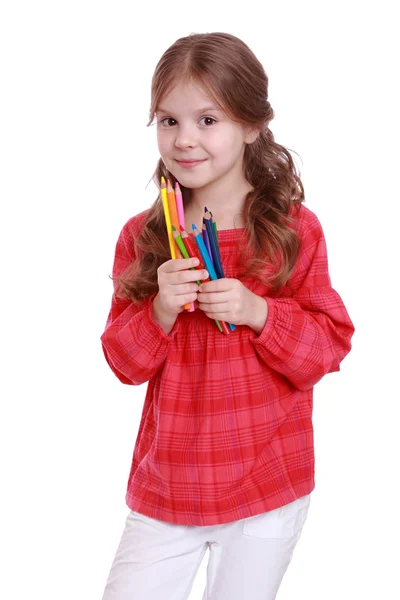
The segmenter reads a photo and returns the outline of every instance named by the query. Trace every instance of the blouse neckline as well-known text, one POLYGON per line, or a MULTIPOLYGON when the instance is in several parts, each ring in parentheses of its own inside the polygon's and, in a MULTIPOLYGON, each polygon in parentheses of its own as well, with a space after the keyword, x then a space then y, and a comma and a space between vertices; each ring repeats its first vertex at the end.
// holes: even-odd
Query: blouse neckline
POLYGON ((221 243, 235 241, 242 235, 245 230, 244 226, 243 228, 239 228, 223 230, 219 230, 217 231, 218 239, 218 243, 221 243))

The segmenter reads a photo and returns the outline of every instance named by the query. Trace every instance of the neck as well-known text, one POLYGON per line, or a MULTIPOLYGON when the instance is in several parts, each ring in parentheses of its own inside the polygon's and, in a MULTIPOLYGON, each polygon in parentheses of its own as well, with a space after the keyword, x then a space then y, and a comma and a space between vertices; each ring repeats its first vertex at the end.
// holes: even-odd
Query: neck
POLYGON ((236 220, 242 219, 244 205, 247 195, 253 188, 246 180, 239 185, 236 183, 231 185, 227 185, 223 182, 214 182, 211 187, 199 188, 190 190, 189 199, 186 208, 193 217, 197 216, 198 223, 202 222, 205 207, 212 212, 216 222, 223 226, 224 224, 228 225, 236 220))

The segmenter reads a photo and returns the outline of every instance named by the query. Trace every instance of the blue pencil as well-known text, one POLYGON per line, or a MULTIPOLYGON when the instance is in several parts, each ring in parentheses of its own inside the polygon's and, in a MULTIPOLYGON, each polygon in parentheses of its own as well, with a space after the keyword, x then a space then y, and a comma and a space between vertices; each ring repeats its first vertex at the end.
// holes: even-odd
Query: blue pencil
MULTIPOLYGON (((204 262, 209 275, 212 280, 218 279, 206 247, 203 240, 202 236, 193 223, 192 225, 194 238, 195 238, 197 245, 204 262)), ((215 320, 216 324, 221 331, 227 335, 229 335, 229 330, 225 322, 221 322, 222 326, 216 318, 215 320)))
MULTIPOLYGON (((207 270, 209 273, 211 279, 215 280, 219 278, 216 273, 214 268, 203 240, 196 226, 192 223, 192 227, 195 239, 201 254, 207 270)), ((235 325, 228 323, 229 328, 233 331, 237 328, 235 325)))
POLYGON ((202 233, 202 237, 209 254, 209 255, 215 269, 215 262, 213 258, 209 237, 204 218, 203 220, 202 233))
MULTIPOLYGON (((203 219, 205 220, 207 230, 213 255, 215 268, 218 278, 223 278, 225 277, 223 269, 219 250, 219 246, 217 240, 215 230, 211 218, 210 212, 207 210, 204 215, 203 219)), ((229 326, 232 332, 236 329, 235 325, 228 323, 229 326)))
POLYGON ((207 249, 204 243, 202 236, 196 226, 196 225, 192 224, 193 233, 200 252, 211 280, 216 280, 218 278, 213 265, 207 249))
POLYGON ((211 248, 212 255, 214 267, 217 274, 218 278, 223 278, 224 276, 219 250, 215 235, 215 231, 211 219, 204 218, 205 223, 211 248))

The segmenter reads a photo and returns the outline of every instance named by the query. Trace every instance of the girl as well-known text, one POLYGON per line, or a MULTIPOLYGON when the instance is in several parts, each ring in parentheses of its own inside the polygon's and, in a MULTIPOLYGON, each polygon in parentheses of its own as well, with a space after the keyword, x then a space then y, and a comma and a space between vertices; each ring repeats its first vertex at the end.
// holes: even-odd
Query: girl
POLYGON ((193 34, 177 40, 162 56, 153 75, 149 126, 156 115, 160 159, 153 179, 159 188, 162 177, 181 187, 186 225, 201 231, 205 207, 211 210, 216 221, 224 278, 211 281, 205 269, 190 269, 196 262, 186 258, 172 260, 160 193, 151 208, 136 215, 125 224, 117 241, 113 271, 114 291, 108 320, 101 341, 107 363, 121 382, 130 385, 148 384, 127 486, 126 502, 130 510, 102 600, 187 600, 206 549, 210 551, 204 600, 274 600, 302 531, 314 487, 313 386, 327 373, 339 371, 341 361, 349 353, 354 327, 339 294, 331 287, 324 234, 317 216, 304 206, 304 189, 289 152, 276 142, 268 125, 275 115, 268 100, 268 79, 259 61, 243 41, 226 33, 193 34), (215 324, 215 319, 237 326, 229 335, 222 335, 215 324), (184 310, 185 304, 196 302, 195 312, 184 310))

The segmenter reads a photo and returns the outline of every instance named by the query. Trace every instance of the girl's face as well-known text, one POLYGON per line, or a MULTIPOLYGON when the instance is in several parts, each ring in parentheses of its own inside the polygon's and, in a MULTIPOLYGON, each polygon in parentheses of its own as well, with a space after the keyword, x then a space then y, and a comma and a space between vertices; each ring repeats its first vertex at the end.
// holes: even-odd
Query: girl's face
POLYGON ((225 178, 236 180, 244 177, 242 169, 245 144, 254 141, 256 135, 248 133, 242 125, 233 121, 206 96, 198 85, 191 83, 180 83, 166 96, 162 98, 156 111, 157 123, 157 141, 160 154, 166 167, 183 186, 190 188, 200 188, 225 178), (179 162, 184 160, 200 162, 188 168, 184 163, 179 162))

